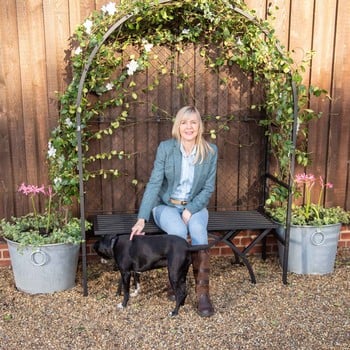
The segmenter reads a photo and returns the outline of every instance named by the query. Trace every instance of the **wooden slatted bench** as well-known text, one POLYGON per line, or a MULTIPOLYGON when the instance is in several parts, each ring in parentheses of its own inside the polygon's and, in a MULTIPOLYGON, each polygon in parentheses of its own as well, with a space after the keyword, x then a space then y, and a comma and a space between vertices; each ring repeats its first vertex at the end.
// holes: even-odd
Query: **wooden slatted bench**
MULTIPOLYGON (((256 284, 256 278, 252 267, 247 257, 250 250, 260 241, 264 242, 267 235, 275 229, 278 225, 272 221, 262 213, 256 210, 250 211, 210 211, 209 215, 208 230, 209 236, 214 237, 214 243, 223 242, 231 248, 236 258, 236 263, 240 259, 247 268, 250 276, 251 282, 256 284), (257 231, 257 235, 248 246, 241 250, 233 243, 233 238, 243 230, 252 230, 257 231)), ((136 223, 137 214, 121 213, 115 214, 101 214, 94 216, 94 235, 116 235, 130 234, 132 226, 136 223)), ((146 222, 144 231, 148 234, 164 233, 155 224, 152 219, 148 222, 146 222)), ((266 251, 266 247, 263 243, 263 258, 266 251)))

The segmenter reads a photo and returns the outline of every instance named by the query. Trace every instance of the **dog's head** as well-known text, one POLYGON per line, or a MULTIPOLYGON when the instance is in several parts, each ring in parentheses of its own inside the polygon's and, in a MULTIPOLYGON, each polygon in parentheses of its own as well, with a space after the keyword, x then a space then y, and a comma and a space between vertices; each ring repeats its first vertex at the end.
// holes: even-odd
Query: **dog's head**
POLYGON ((106 235, 108 236, 104 236, 94 243, 93 247, 97 254, 103 258, 108 260, 114 258, 114 255, 113 248, 115 244, 118 239, 118 236, 106 235))

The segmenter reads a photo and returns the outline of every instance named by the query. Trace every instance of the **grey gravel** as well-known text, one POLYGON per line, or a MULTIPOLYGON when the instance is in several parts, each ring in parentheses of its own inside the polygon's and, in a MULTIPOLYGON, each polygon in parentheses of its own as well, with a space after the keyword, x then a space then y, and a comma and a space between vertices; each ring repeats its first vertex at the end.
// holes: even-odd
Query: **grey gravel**
POLYGON ((89 263, 88 270, 89 296, 83 297, 81 281, 71 290, 52 294, 40 295, 29 295, 15 290, 11 268, 0 268, 0 349, 197 349, 350 349, 350 249, 343 249, 338 252, 336 267, 334 273, 321 276, 288 274, 288 286, 281 283, 281 270, 276 257, 269 257, 265 262, 256 257, 250 257, 257 276, 257 285, 251 284, 245 266, 232 265, 230 257, 212 257, 211 295, 216 311, 212 318, 200 318, 194 310, 194 289, 192 273, 188 274, 188 297, 178 316, 172 318, 168 315, 174 304, 166 299, 165 288, 167 275, 164 269, 147 272, 142 275, 142 293, 131 299, 128 307, 123 310, 115 308, 122 298, 115 295, 118 276, 111 264, 89 263))

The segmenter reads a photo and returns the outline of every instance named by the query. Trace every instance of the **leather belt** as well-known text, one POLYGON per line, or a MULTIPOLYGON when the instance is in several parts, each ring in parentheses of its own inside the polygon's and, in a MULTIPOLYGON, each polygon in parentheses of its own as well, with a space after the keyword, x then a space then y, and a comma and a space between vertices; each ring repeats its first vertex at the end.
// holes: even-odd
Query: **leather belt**
POLYGON ((178 200, 170 198, 170 203, 174 204, 175 205, 187 205, 188 202, 183 200, 178 200))

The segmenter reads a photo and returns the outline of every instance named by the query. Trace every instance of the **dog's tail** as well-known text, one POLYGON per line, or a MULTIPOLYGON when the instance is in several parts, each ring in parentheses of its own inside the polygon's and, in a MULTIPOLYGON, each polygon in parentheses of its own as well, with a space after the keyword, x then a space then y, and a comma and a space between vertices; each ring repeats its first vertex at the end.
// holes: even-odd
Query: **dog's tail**
POLYGON ((192 251, 191 252, 202 250, 209 249, 211 245, 209 244, 205 244, 207 245, 193 245, 189 246, 188 251, 192 251))

